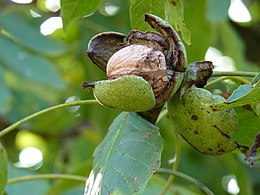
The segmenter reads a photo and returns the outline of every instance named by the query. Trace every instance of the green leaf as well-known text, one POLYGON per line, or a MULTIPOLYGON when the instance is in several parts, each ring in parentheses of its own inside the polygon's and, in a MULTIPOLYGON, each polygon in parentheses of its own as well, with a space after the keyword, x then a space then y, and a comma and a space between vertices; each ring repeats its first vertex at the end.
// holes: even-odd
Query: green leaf
POLYGON ((57 71, 50 62, 45 58, 28 53, 22 48, 21 48, 12 41, 4 37, 0 36, 0 59, 7 68, 10 69, 17 74, 24 77, 28 79, 32 79, 34 81, 41 82, 50 86, 57 88, 64 88, 64 83, 62 79, 57 71))
POLYGON ((61 15, 63 22, 63 24, 65 28, 72 22, 79 18, 87 15, 90 14, 96 10, 99 5, 101 1, 101 0, 61 0, 61 15))
POLYGON ((185 42, 189 45, 191 45, 191 36, 190 32, 187 28, 184 21, 184 10, 183 5, 181 0, 169 0, 164 2, 166 2, 165 8, 166 10, 166 20, 169 24, 175 28, 175 29, 185 42))
POLYGON ((209 21, 214 22, 219 22, 228 19, 228 10, 230 5, 230 1, 228 0, 208 0, 207 5, 207 17, 209 21))
POLYGON ((52 56, 56 56, 61 54, 65 52, 68 48, 65 44, 60 41, 43 36, 40 32, 40 30, 39 26, 35 26, 35 27, 25 21, 21 16, 13 14, 1 14, 0 17, 0 26, 11 36, 19 43, 20 43, 31 49, 40 53, 41 53, 52 56))
POLYGON ((150 29, 151 29, 148 24, 144 21, 144 14, 147 13, 153 14, 163 19, 164 17, 165 19, 164 8, 164 1, 160 0, 131 0, 130 3, 130 21, 132 29, 137 29, 142 31, 146 31, 150 29))
POLYGON ((2 195, 4 193, 7 182, 8 165, 8 161, 7 154, 4 148, 1 143, 0 141, 0 195, 2 195))
POLYGON ((205 58, 205 54, 207 50, 212 43, 213 28, 205 17, 206 13, 206 1, 204 0, 193 0, 184 4, 185 6, 185 23, 189 29, 191 33, 191 40, 192 46, 190 47, 186 47, 187 54, 188 60, 189 62, 200 61, 200 60, 205 58))
MULTIPOLYGON (((234 90, 234 91, 230 97, 228 98, 227 103, 237 102, 239 99, 243 98, 245 99, 246 97, 245 96, 250 93, 250 92, 254 87, 253 85, 249 84, 242 84, 244 85, 240 85, 238 89, 234 90)), ((250 103, 257 102, 257 100, 252 99, 253 102, 251 102, 251 101, 250 99, 248 103, 250 103)), ((252 98, 254 97, 250 97, 248 98, 252 98)), ((255 95, 257 95, 256 93, 255 95)), ((244 105, 243 103, 242 105, 244 105)))
POLYGON ((4 78, 4 71, 0 65, 0 89, 1 93, 0 98, 0 113, 5 113, 8 109, 8 105, 9 107, 8 101, 9 101, 11 97, 11 93, 5 83, 4 78))
POLYGON ((246 84, 240 85, 238 89, 234 90, 232 94, 226 101, 215 104, 210 104, 207 106, 209 106, 214 109, 221 110, 227 108, 235 107, 258 102, 260 101, 260 80, 258 80, 258 82, 254 84, 246 84))
POLYGON ((251 84, 255 84, 256 82, 260 80, 260 72, 252 79, 251 84))
POLYGON ((93 169, 86 184, 86 192, 95 194, 99 189, 99 194, 125 194, 142 193, 148 181, 156 170, 160 167, 162 147, 162 140, 158 128, 142 118, 135 113, 122 112, 115 120, 111 126, 106 136, 99 146, 96 149, 94 153, 94 164, 93 169))
POLYGON ((260 122, 260 117, 257 116, 251 109, 247 109, 242 107, 237 107, 239 108, 235 108, 236 114, 237 112, 238 123, 238 127, 235 131, 232 136, 232 140, 235 141, 244 146, 250 147, 253 143, 255 139, 257 132, 259 132, 260 122))

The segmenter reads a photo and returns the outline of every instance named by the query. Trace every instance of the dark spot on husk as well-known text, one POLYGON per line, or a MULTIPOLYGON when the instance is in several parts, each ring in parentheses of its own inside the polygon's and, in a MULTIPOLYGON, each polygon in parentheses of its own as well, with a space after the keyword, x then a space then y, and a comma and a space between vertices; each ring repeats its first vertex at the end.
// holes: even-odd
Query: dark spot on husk
POLYGON ((230 136, 222 132, 220 128, 216 125, 211 126, 218 130, 221 134, 223 136, 229 139, 230 139, 230 136))
POLYGON ((195 133, 197 136, 198 132, 199 131, 194 131, 194 135, 195 133))
POLYGON ((243 105, 243 108, 247 110, 252 110, 251 106, 249 105, 243 105))
POLYGON ((177 4, 175 1, 171 1, 172 5, 175 7, 177 4))
POLYGON ((192 120, 198 120, 198 119, 197 115, 192 115, 191 119, 192 117, 192 120))

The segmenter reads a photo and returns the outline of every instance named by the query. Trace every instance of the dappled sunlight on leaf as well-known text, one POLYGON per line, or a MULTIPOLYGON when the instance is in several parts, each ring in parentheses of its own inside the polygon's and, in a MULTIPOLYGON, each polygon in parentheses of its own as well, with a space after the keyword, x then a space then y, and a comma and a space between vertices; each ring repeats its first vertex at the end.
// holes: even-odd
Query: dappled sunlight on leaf
POLYGON ((222 185, 225 190, 230 194, 235 195, 239 194, 240 190, 238 183, 238 182, 235 175, 227 175, 223 177, 222 180, 222 185))
MULTIPOLYGON (((3 29, 10 34, 11 37, 16 41, 18 46, 24 46, 42 55, 42 54, 54 57, 54 56, 58 56, 62 54, 68 50, 68 49, 67 45, 63 42, 59 40, 51 38, 48 38, 44 36, 40 33, 39 27, 34 26, 24 19, 23 18, 23 17, 18 14, 11 14, 1 13, 0 16, 0 24, 3 29), (16 23, 16 25, 12 24, 16 23)), ((15 53, 17 52, 12 52, 15 53)))
POLYGON ((45 5, 46 3, 46 8, 51 11, 54 12, 58 11, 59 10, 61 6, 60 5, 60 0, 46 0, 45 5))
POLYGON ((214 66, 214 71, 235 71, 236 69, 235 63, 233 59, 227 56, 224 56, 221 51, 213 47, 209 47, 205 55, 205 60, 212 61, 214 66))
POLYGON ((100 13, 105 16, 113 16, 117 14, 120 10, 120 7, 114 4, 109 3, 105 3, 100 9, 100 13))
POLYGON ((252 18, 247 8, 244 4, 242 0, 231 0, 231 3, 228 12, 229 16, 233 21, 238 22, 250 22, 252 18))
POLYGON ((19 4, 28 4, 32 2, 32 0, 10 0, 12 1, 19 4))
POLYGON ((35 170, 39 169, 42 165, 43 157, 42 153, 38 148, 34 147, 25 147, 27 148, 23 148, 19 155, 19 162, 15 163, 15 166, 21 168, 30 168, 31 170, 35 170))
POLYGON ((85 191, 84 195, 94 195, 99 194, 100 190, 101 186, 100 188, 102 177, 102 173, 100 172, 96 174, 94 174, 93 170, 92 170, 89 176, 89 177, 86 182, 85 187, 85 191))
POLYGON ((40 32, 45 36, 52 34, 54 31, 63 27, 63 25, 61 17, 52 17, 48 19, 43 22, 40 27, 40 32))

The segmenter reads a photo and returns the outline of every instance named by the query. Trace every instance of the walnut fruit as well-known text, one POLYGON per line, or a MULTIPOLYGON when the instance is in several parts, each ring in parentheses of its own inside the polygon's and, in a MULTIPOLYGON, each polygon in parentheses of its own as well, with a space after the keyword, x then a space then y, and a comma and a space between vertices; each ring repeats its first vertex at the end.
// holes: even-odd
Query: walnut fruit
POLYGON ((187 89, 180 99, 180 93, 176 93, 167 104, 168 108, 169 114, 180 135, 192 146, 200 152, 212 155, 220 155, 225 153, 230 152, 239 147, 238 144, 232 141, 231 138, 232 133, 234 132, 237 126, 237 119, 235 111, 231 108, 225 109, 221 111, 216 111, 207 106, 208 103, 214 103, 221 102, 225 100, 224 98, 218 95, 214 95, 205 89, 199 88, 192 86, 191 88, 187 89))

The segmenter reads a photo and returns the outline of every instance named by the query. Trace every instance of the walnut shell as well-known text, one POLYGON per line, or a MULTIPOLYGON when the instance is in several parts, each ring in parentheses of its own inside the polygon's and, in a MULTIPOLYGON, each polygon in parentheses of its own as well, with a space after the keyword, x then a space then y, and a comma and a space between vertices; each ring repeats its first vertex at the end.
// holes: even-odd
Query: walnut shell
POLYGON ((163 53, 154 47, 149 47, 142 45, 132 45, 125 47, 118 51, 112 55, 107 64, 107 70, 106 68, 108 79, 112 80, 126 75, 133 75, 140 76, 149 82, 153 90, 155 97, 159 95, 165 87, 168 82, 167 73, 167 67, 165 57, 163 53))

